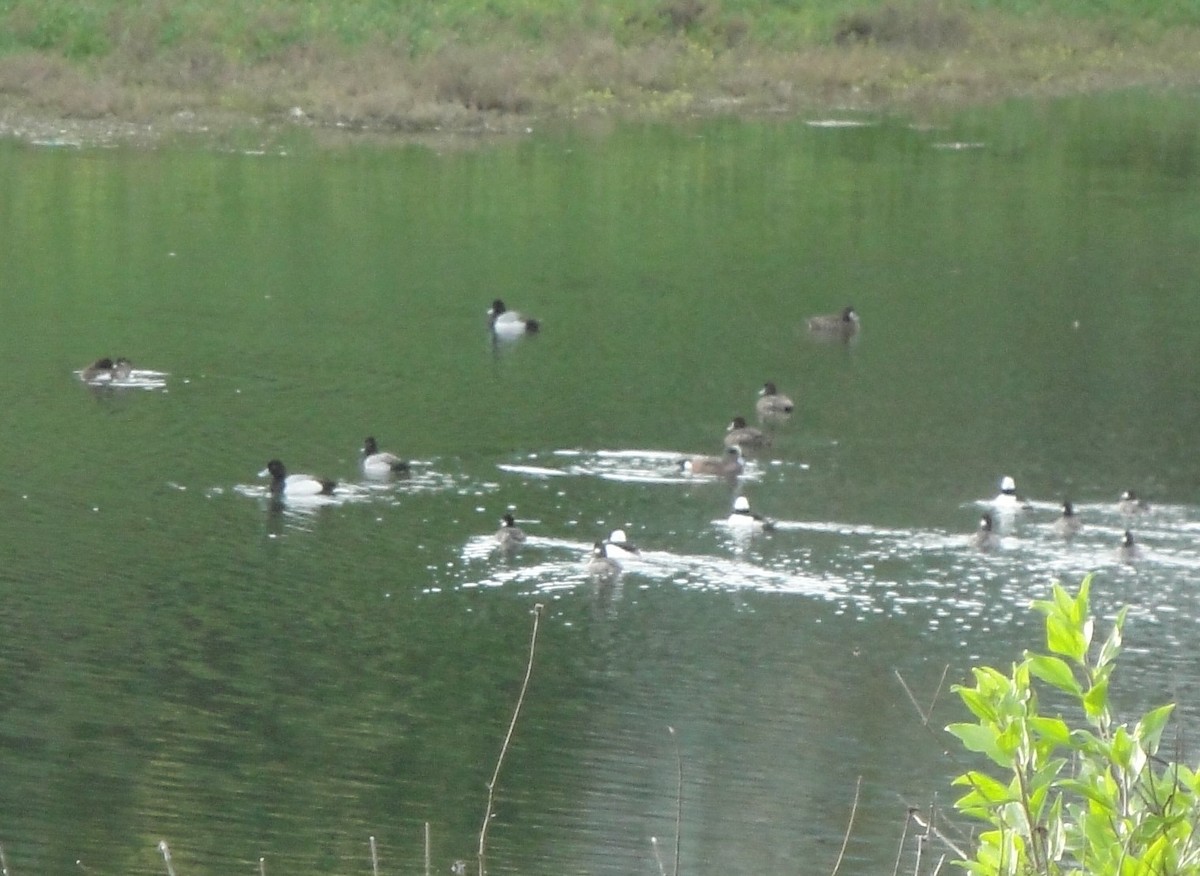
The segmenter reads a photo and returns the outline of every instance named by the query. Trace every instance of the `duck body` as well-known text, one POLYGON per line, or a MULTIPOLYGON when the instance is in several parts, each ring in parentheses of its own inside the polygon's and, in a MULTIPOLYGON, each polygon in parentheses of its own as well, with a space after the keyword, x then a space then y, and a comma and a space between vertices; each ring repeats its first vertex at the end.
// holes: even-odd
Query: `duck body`
POLYGON ((586 571, 590 576, 603 578, 614 577, 620 573, 622 567, 619 562, 607 555, 606 541, 596 541, 593 546, 592 552, 586 566, 586 571))
POLYGON ((745 496, 738 496, 734 502, 732 511, 727 520, 729 526, 741 529, 755 531, 771 531, 775 529, 775 522, 751 510, 748 500, 745 496))
POLYGON ((739 446, 735 445, 727 448, 725 454, 721 456, 711 456, 697 455, 684 460, 679 463, 680 469, 685 473, 695 475, 712 475, 726 477, 735 477, 743 472, 744 466, 739 446))
POLYGON ((503 337, 516 337, 526 334, 534 334, 540 332, 540 324, 537 319, 529 318, 516 311, 508 310, 502 299, 495 299, 488 311, 490 329, 495 335, 503 337))
POLYGON ((1129 517, 1138 515, 1147 512, 1149 508, 1148 504, 1137 496, 1135 492, 1131 490, 1127 490, 1121 493, 1118 503, 1118 510, 1124 516, 1129 517))
POLYGON ((1028 502, 1017 493, 1014 479, 1010 476, 1004 476, 1001 481, 1000 492, 990 501, 993 507, 999 514, 1013 514, 1029 507, 1028 502))
POLYGON ((1073 505, 1070 501, 1064 501, 1061 515, 1054 523, 1054 531, 1062 538, 1069 539, 1075 536, 1082 529, 1082 523, 1074 510, 1073 505))
POLYGON ((1000 537, 994 530, 994 521, 991 514, 984 514, 980 520, 978 529, 970 536, 969 543, 975 549, 981 552, 989 552, 1000 548, 1000 537))
POLYGON ((767 381, 759 392, 759 397, 756 402, 756 412, 760 420, 782 419, 791 415, 794 410, 794 404, 791 398, 778 392, 776 385, 772 381, 767 381))
POLYGON ((810 332, 831 337, 849 338, 857 333, 860 327, 860 319, 853 306, 846 306, 839 313, 813 316, 807 320, 807 325, 810 332))
POLYGON ((375 437, 367 437, 363 443, 361 464, 364 474, 373 477, 386 477, 393 474, 405 473, 409 471, 409 463, 392 453, 379 450, 375 437))
POLYGON ((512 514, 506 512, 501 519, 501 525, 494 536, 500 548, 505 549, 514 549, 526 542, 526 534, 516 524, 512 514))
POLYGON ((756 449, 768 446, 771 440, 760 430, 747 425, 745 419, 739 416, 734 418, 727 428, 723 441, 726 447, 739 447, 745 449, 756 449))
POLYGON ((332 494, 336 486, 336 481, 318 478, 307 474, 288 474, 282 462, 277 459, 271 459, 266 468, 259 473, 259 477, 271 477, 271 483, 269 488, 273 496, 285 498, 298 498, 332 494))
POLYGON ((92 383, 97 382, 110 382, 114 380, 128 380, 132 373, 132 363, 129 359, 122 357, 115 359, 104 357, 94 361, 79 371, 81 381, 92 383))
POLYGON ((1128 564, 1132 564, 1140 558, 1141 554, 1140 549, 1135 540, 1130 530, 1125 530, 1120 544, 1115 551, 1115 557, 1118 562, 1128 564))
POLYGON ((605 542, 606 554, 609 558, 620 560, 640 557, 640 549, 627 539, 624 529, 615 529, 605 542))

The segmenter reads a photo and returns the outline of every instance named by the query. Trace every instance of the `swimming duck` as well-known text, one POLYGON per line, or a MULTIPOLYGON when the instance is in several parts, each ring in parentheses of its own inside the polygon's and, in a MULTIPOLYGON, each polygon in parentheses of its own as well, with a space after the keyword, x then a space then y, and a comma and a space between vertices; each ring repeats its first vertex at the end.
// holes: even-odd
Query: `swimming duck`
POLYGON ((753 449, 765 447, 770 444, 770 439, 759 429, 748 426, 744 418, 739 416, 734 418, 728 426, 723 440, 726 447, 738 446, 744 449, 753 449))
POLYGON ((1118 505, 1118 509, 1121 514, 1125 516, 1134 516, 1145 512, 1149 510, 1148 504, 1137 496, 1133 490, 1127 490, 1121 493, 1118 505))
POLYGON ((409 463, 389 452, 379 450, 376 439, 369 436, 364 440, 361 463, 364 474, 373 477, 385 477, 391 474, 409 472, 409 463))
POLYGON ((794 408, 793 401, 787 396, 778 392, 775 383, 767 381, 759 392, 759 397, 756 402, 756 411, 760 420, 766 420, 783 418, 792 415, 794 408))
POLYGON ((526 534, 515 523, 512 513, 505 513, 501 519, 501 525, 495 535, 499 547, 506 549, 515 548, 526 541, 526 534))
POLYGON ((265 469, 259 473, 259 477, 271 477, 270 492, 277 497, 307 497, 332 494, 336 485, 335 481, 317 478, 306 474, 288 474, 282 462, 277 459, 271 459, 265 469))
POLYGON ((619 559, 628 559, 640 556, 640 549, 627 539, 624 529, 617 529, 612 531, 605 543, 607 556, 619 559))
POLYGON ((819 315, 811 317, 807 320, 808 329, 812 332, 829 336, 836 336, 847 338, 857 333, 860 327, 860 319, 853 306, 846 306, 839 313, 826 315, 819 315))
POLYGON ((746 528, 761 531, 773 531, 776 523, 750 510, 748 499, 744 496, 738 496, 734 501, 732 511, 727 520, 728 524, 733 527, 746 528))
POLYGON ((1082 524, 1079 518, 1075 513, 1073 505, 1070 501, 1064 501, 1062 505, 1062 511, 1061 515, 1054 523, 1054 529, 1057 534, 1063 538, 1070 539, 1080 531, 1082 524))
POLYGON ((129 359, 121 357, 115 360, 105 357, 96 360, 80 370, 80 379, 86 382, 110 381, 116 379, 128 379, 132 371, 132 364, 129 359))
POLYGON ((1123 537, 1121 543, 1115 550, 1115 557, 1118 562, 1130 564, 1140 558, 1140 550, 1130 530, 1124 530, 1123 537))
POLYGON ((1000 547, 1000 537, 994 530, 994 522, 991 513, 985 513, 980 520, 978 529, 970 537, 969 542, 972 547, 982 552, 988 552, 1000 547))
POLYGON ((1000 491, 991 503, 997 512, 1004 514, 1010 514, 1029 507, 1029 503, 1017 494, 1014 478, 1005 475, 1001 480, 1000 491))
POLYGON ((621 572, 621 564, 607 555, 606 541, 598 541, 594 543, 591 555, 586 567, 588 574, 595 577, 612 577, 621 572))
POLYGON ((525 317, 518 312, 508 310, 501 299, 495 299, 488 311, 490 328, 496 335, 508 337, 515 337, 520 335, 537 333, 540 329, 540 324, 538 320, 525 317))
POLYGON ((724 455, 719 457, 699 455, 684 460, 679 463, 680 469, 685 473, 696 475, 715 475, 729 477, 735 477, 743 471, 744 466, 740 448, 736 445, 727 448, 724 455))

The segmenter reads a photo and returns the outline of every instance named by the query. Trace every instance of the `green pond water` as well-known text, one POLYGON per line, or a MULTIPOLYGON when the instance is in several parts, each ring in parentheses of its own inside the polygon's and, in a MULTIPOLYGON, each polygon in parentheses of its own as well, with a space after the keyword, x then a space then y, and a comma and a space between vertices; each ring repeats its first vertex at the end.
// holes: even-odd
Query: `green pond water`
POLYGON ((1183 727, 1199 718, 1200 515, 1196 388, 1200 383, 1200 161, 1195 94, 1132 95, 1000 106, 940 120, 854 116, 617 127, 598 136, 549 131, 464 151, 364 146, 257 154, 182 147, 149 151, 0 144, 0 342, 9 362, 0 387, 5 473, 0 503, 0 842, 12 874, 164 873, 163 840, 178 874, 371 874, 373 836, 381 874, 423 873, 427 823, 432 873, 474 860, 488 787, 529 658, 533 606, 544 604, 530 685, 497 788, 487 857, 491 874, 656 874, 674 867, 678 766, 682 764, 681 874, 830 873, 862 778, 844 873, 914 872, 916 849, 905 811, 950 806, 949 777, 980 764, 940 729, 965 715, 948 687, 981 661, 1005 666, 1042 640, 1028 601, 1094 570, 1093 607, 1105 619, 1131 606, 1114 696, 1128 716, 1178 700, 1183 727), (756 391, 769 379, 797 405, 736 482, 681 474, 677 460, 719 450, 732 417, 755 418, 756 391), (1033 504, 1002 525, 1002 549, 981 555, 966 543, 1005 474, 1033 504), (269 459, 340 482, 332 498, 275 503, 257 474, 269 459), (590 544, 619 527, 643 549, 613 581, 588 576, 590 544), (367 434, 413 463, 411 475, 381 482, 361 476, 358 451, 367 434), (542 321, 538 336, 495 342, 484 313, 496 297, 542 321), (854 304, 863 327, 850 344, 813 337, 805 318, 854 304), (119 385, 87 386, 75 372, 98 356, 130 356, 138 370, 119 385), (736 494, 779 523, 772 534, 741 534, 724 524, 736 494), (491 536, 507 510, 529 536, 517 553, 497 553, 491 536), (1051 526, 1064 499, 1074 501, 1085 529, 1064 543, 1051 526), (1113 549, 1128 526, 1144 552, 1134 566, 1114 562, 1113 549), (1126 488, 1147 498, 1151 510, 1129 521, 1116 508, 1126 488), (924 728, 899 678, 933 714, 924 728))

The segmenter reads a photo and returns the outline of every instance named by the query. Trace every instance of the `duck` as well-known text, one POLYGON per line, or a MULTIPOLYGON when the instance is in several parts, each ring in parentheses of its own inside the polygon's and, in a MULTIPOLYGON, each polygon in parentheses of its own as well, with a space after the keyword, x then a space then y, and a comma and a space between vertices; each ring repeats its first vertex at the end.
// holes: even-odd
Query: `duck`
POLYGON ((727 519, 727 523, 732 527, 745 528, 757 531, 774 531, 775 523, 759 514, 751 511, 748 499, 744 496, 738 496, 734 501, 731 513, 727 519))
POLYGON ((79 374, 81 379, 85 382, 110 381, 114 379, 127 379, 132 369, 132 364, 129 359, 119 358, 115 361, 109 357, 104 357, 94 361, 80 370, 79 374))
POLYGON ((723 456, 711 456, 699 455, 683 460, 679 464, 680 469, 685 473, 695 475, 713 475, 729 477, 735 477, 743 471, 744 466, 741 451, 738 445, 727 447, 723 456))
POLYGON ((494 334, 507 337, 514 337, 525 334, 533 334, 540 331, 540 324, 537 319, 527 318, 518 312, 508 310, 502 299, 496 298, 488 311, 490 328, 494 334))
POLYGON ((307 474, 288 474, 283 463, 277 459, 271 459, 258 476, 271 478, 270 491, 275 497, 308 497, 332 494, 336 486, 336 481, 318 478, 307 474))
POLYGON ((1082 524, 1070 501, 1063 501, 1062 506, 1062 512, 1060 516, 1054 523, 1054 530, 1060 536, 1066 539, 1070 539, 1080 531, 1082 524))
POLYGON ((812 316, 807 321, 808 329, 812 332, 829 336, 837 336, 848 338, 858 332, 860 327, 860 318, 853 306, 846 306, 840 312, 833 314, 812 316))
POLYGON ((375 437, 369 435, 363 442, 361 466, 364 474, 373 477, 385 477, 392 474, 409 472, 409 463, 389 452, 379 450, 375 437))
POLYGON ((970 537, 969 541, 971 546, 980 552, 987 552, 1000 548, 1000 537, 994 530, 994 521, 991 513, 984 513, 980 519, 978 528, 970 537))
POLYGON ((614 529, 605 542, 606 555, 618 559, 628 559, 640 556, 640 549, 627 539, 624 529, 614 529))
POLYGON ((1010 514, 1029 507, 1028 502, 1017 494, 1015 480, 1010 476, 1005 475, 1000 481, 1000 492, 992 499, 991 503, 996 510, 1003 514, 1010 514))
POLYGON ((747 425, 746 421, 743 417, 739 416, 733 419, 728 426, 723 440, 726 447, 738 446, 744 449, 753 449, 765 447, 770 444, 770 439, 761 430, 747 425))
POLYGON ((1149 510, 1149 505, 1143 500, 1138 497, 1134 491, 1130 490, 1124 490, 1119 498, 1118 507, 1119 512, 1124 516, 1134 516, 1145 512, 1149 510))
POLYGON ((591 555, 586 565, 587 573, 594 577, 613 577, 621 572, 621 564, 607 554, 606 541, 596 541, 593 546, 591 555))
POLYGON ((1140 558, 1141 555, 1139 547, 1136 543, 1130 530, 1125 530, 1120 544, 1115 551, 1115 557, 1117 561, 1122 563, 1131 564, 1140 558))
POLYGON ((515 548, 526 542, 526 534, 516 524, 512 513, 505 513, 501 519, 501 526, 494 535, 500 548, 507 549, 515 548))
POLYGON ((759 392, 755 407, 759 420, 766 420, 783 418, 791 415, 794 410, 793 400, 786 395, 779 393, 774 382, 766 381, 759 392))

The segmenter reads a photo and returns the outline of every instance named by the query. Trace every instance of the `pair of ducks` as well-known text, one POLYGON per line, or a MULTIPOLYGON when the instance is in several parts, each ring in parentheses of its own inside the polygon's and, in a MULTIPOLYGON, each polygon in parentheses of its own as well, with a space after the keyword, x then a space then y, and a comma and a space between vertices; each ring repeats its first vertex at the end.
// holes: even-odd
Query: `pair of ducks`
POLYGON ((80 378, 85 382, 91 383, 119 381, 128 380, 132 374, 133 364, 128 358, 120 357, 114 359, 106 357, 96 360, 80 370, 80 378))
MULTIPOLYGON (((301 473, 289 474, 280 459, 271 459, 258 477, 271 477, 269 489, 272 495, 281 498, 309 497, 332 494, 337 486, 336 481, 301 473)), ((392 453, 380 450, 375 437, 369 436, 363 442, 361 465, 364 475, 376 478, 408 473, 410 469, 409 463, 392 453)))
MULTIPOLYGON (((723 440, 725 450, 722 456, 697 455, 680 461, 679 468, 685 473, 733 478, 741 474, 744 468, 743 449, 760 449, 770 445, 770 437, 761 430, 748 425, 743 417, 737 416, 728 425, 723 440)), ((776 421, 787 418, 794 412, 795 406, 790 397, 779 392, 774 382, 768 380, 760 390, 755 410, 762 421, 776 421)))
MULTIPOLYGON (((540 330, 540 322, 536 319, 525 316, 519 312, 508 309, 502 299, 496 298, 487 312, 489 317, 489 326, 494 334, 507 337, 515 337, 525 334, 534 334, 540 330)), ((807 327, 813 334, 835 338, 848 339, 856 334, 860 327, 860 318, 853 306, 847 306, 835 314, 811 316, 807 320, 807 327)))

